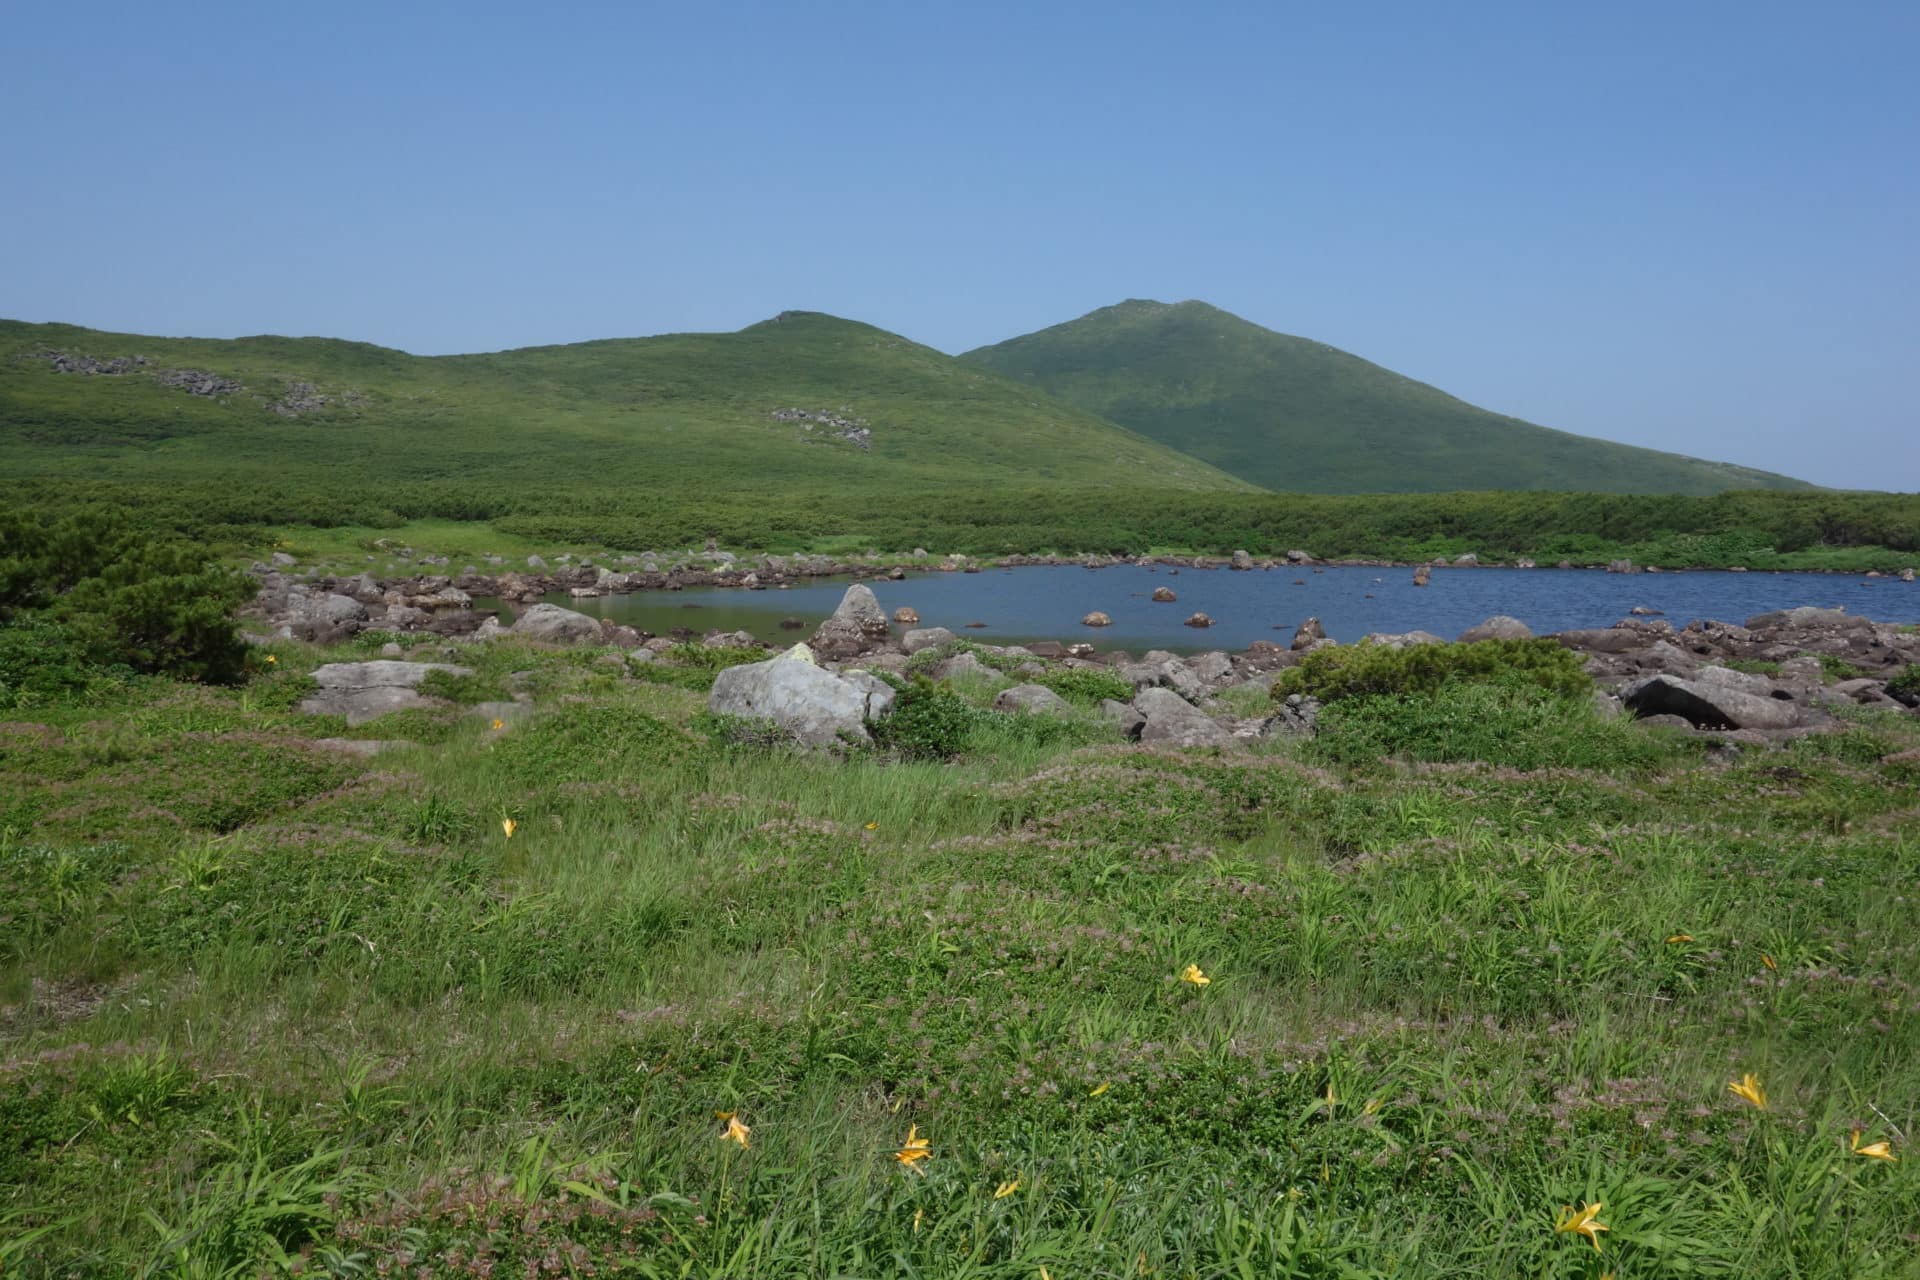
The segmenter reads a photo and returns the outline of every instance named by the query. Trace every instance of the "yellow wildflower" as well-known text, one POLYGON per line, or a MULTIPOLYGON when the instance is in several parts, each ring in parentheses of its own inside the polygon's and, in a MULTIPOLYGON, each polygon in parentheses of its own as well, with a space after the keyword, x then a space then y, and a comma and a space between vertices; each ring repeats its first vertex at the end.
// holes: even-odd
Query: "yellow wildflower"
POLYGON ((1363 1104, 1363 1113, 1370 1116, 1378 1113, 1382 1105, 1382 1100, 1377 1097, 1371 1097, 1363 1104))
POLYGON ((1329 1111, 1332 1111, 1337 1102, 1337 1098, 1334 1086, 1331 1080, 1329 1080, 1324 1096, 1324 1101, 1329 1111))
POLYGON ((504 817, 501 821, 501 826, 505 838, 510 840, 513 836, 518 826, 518 822, 510 817, 504 817))
POLYGON ((1769 971, 1777 971, 1777 966, 1776 962, 1772 956, 1763 952, 1761 958, 1764 965, 1769 971))
POLYGON ((893 1158, 904 1167, 919 1173, 917 1164, 931 1157, 930 1140, 917 1137, 917 1125, 911 1125, 908 1134, 901 1147, 895 1151, 893 1158))
POLYGON ((1679 944, 1689 943, 1696 941, 1692 935, 1684 933, 1677 933, 1667 937, 1665 941, 1669 944, 1679 944))
POLYGON ((1577 1213, 1571 1206, 1563 1206, 1553 1229, 1558 1233, 1572 1233, 1587 1237, 1597 1252, 1602 1249, 1598 1234, 1611 1229, 1597 1219, 1603 1207, 1601 1202, 1585 1203, 1577 1213))
POLYGON ((994 1196, 995 1200, 1003 1199, 1014 1194, 1020 1187, 1020 1180, 1016 1178, 1011 1180, 1000 1183, 996 1189, 994 1196))
POLYGON ((1098 1097, 1110 1090, 1111 1086, 1111 1081, 1104 1081, 1089 1091, 1089 1097, 1098 1097))
POLYGON ((1766 1110, 1768 1106, 1766 1091, 1756 1076, 1748 1071, 1740 1080, 1729 1083, 1728 1091, 1761 1110, 1766 1110))
POLYGON ((749 1148, 750 1127, 745 1124, 735 1115, 729 1113, 726 1118, 726 1127, 720 1136, 721 1140, 730 1140, 736 1142, 744 1149, 749 1148))
POLYGON ((504 721, 500 718, 496 718, 491 721, 491 729, 497 731, 503 729, 504 725, 504 721))
POLYGON ((865 824, 865 830, 872 831, 877 830, 879 825, 877 821, 870 821, 865 824))
POLYGON ((1181 981, 1196 986, 1208 985, 1211 980, 1200 968, 1197 964, 1190 963, 1181 974, 1181 981))
POLYGON ((1852 1153, 1863 1157, 1892 1163, 1898 1160, 1891 1150, 1890 1143, 1885 1140, 1863 1145, 1860 1140, 1862 1135, 1860 1130, 1856 1129, 1851 1132, 1851 1149, 1852 1153))
POLYGON ((268 664, 277 664, 277 655, 269 654, 265 656, 264 661, 268 664))

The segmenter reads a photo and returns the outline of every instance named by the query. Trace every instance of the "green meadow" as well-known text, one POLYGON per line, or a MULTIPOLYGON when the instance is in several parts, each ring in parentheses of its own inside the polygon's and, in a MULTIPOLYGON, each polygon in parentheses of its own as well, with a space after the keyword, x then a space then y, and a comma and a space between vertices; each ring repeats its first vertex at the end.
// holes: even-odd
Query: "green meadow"
POLYGON ((448 704, 355 727, 294 711, 318 662, 373 656, 380 635, 329 653, 290 643, 255 649, 242 683, 218 688, 109 670, 0 709, 0 1275, 20 1276, 1272 1277, 1899 1277, 1916 1275, 1920 1101, 1920 734, 1911 715, 1855 713, 1842 733, 1738 753, 1600 716, 1577 689, 1497 683, 1330 703, 1319 735, 1228 755, 1129 746, 1088 709, 1102 682, 1060 678, 1070 717, 996 717, 973 690, 916 685, 915 714, 879 745, 836 760, 747 741, 703 711, 714 667, 687 650, 639 667, 612 653, 494 645, 457 651, 475 674, 435 685, 448 704), (530 703, 503 718, 469 709, 519 693, 530 703), (329 738, 396 744, 362 758, 329 738))

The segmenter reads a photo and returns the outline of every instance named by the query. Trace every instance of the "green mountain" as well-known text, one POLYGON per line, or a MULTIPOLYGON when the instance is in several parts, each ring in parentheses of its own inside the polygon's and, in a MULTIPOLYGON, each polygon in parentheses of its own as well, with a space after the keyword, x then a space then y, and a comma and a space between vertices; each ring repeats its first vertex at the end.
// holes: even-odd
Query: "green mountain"
POLYGON ((565 493, 570 485, 635 495, 788 488, 859 495, 999 485, 1245 490, 1251 487, 1192 458, 995 373, 873 327, 816 313, 789 313, 735 333, 674 335, 445 357, 421 357, 365 344, 316 338, 166 339, 0 320, 0 475, 160 485, 174 483, 277 486, 280 491, 368 494, 455 483, 475 493, 565 493))
POLYGON ((1263 487, 1279 491, 1343 493, 1518 489, 1697 494, 1744 488, 1811 488, 1788 477, 1570 434, 1487 411, 1326 344, 1270 331, 1204 303, 1130 300, 1060 325, 967 353, 961 359, 1040 387, 1062 399, 1263 487))

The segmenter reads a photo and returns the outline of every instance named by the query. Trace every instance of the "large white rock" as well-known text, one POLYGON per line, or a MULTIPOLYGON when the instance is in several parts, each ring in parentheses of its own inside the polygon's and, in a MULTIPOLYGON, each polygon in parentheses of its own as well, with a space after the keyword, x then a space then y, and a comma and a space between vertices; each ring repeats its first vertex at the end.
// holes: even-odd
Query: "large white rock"
POLYGON ((768 661, 731 667, 719 672, 709 698, 709 709, 718 714, 773 722, 804 746, 833 746, 847 739, 862 742, 870 740, 867 724, 891 709, 893 689, 864 671, 841 676, 818 666, 806 645, 796 645, 792 650, 768 661))
POLYGON ((598 643, 602 637, 601 623, 587 615, 546 603, 539 603, 532 606, 514 622, 510 630, 516 637, 557 644, 598 643))
POLYGON ((1052 690, 1037 684, 1022 684, 1003 690, 997 695, 993 705, 993 710, 1006 713, 1019 712, 1053 714, 1068 714, 1071 710, 1070 705, 1052 690))

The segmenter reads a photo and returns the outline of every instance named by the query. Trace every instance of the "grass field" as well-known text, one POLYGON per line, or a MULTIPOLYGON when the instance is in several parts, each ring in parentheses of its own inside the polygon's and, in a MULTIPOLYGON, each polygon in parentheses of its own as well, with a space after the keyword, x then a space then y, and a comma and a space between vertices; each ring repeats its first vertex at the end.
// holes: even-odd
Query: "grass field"
POLYGON ((496 727, 457 708, 347 727, 291 713, 321 652, 284 644, 231 691, 139 679, 86 698, 0 712, 0 1274, 30 1276, 473 1275, 1131 1277, 1912 1277, 1920 1181, 1909 1143, 1920 1120, 1920 775, 1913 718, 1860 716, 1844 734, 1711 760, 1697 744, 1596 717, 1582 699, 1524 706, 1495 695, 1330 715, 1323 737, 1234 758, 1129 747, 1094 720, 981 722, 951 762, 813 758, 716 743, 701 715, 700 673, 644 681, 596 652, 462 649, 477 674, 441 687, 464 702, 529 692, 536 711, 496 727), (341 735, 411 742, 368 760, 311 745, 341 735), (1728 1091, 1751 1072, 1765 1107, 1728 1091))

